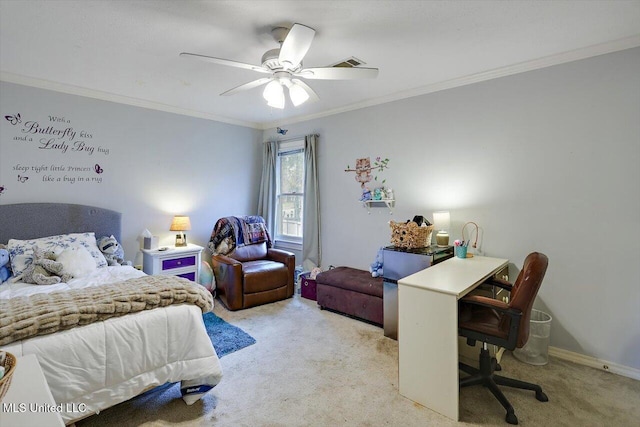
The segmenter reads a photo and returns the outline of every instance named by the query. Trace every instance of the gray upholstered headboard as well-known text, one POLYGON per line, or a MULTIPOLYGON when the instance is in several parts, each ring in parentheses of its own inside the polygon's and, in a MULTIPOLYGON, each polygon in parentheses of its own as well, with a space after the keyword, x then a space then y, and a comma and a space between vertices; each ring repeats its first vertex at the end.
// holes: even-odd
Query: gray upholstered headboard
POLYGON ((15 204, 0 205, 0 243, 7 243, 10 238, 23 240, 62 234, 86 232, 94 232, 97 239, 106 235, 114 235, 118 241, 121 241, 121 213, 106 209, 96 207, 74 204, 52 203, 21 203, 15 204))

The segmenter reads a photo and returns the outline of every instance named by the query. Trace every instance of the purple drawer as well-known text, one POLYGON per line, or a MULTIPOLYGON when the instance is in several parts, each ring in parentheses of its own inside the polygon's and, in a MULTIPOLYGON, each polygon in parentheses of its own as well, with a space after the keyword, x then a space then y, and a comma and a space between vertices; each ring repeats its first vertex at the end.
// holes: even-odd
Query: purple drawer
POLYGON ((185 278, 192 281, 195 281, 195 272, 190 272, 192 273, 186 273, 177 275, 177 277, 180 277, 185 278))
POLYGON ((189 256, 187 257, 171 259, 162 261, 162 270, 167 270, 185 267, 194 266, 196 262, 196 256, 189 256))

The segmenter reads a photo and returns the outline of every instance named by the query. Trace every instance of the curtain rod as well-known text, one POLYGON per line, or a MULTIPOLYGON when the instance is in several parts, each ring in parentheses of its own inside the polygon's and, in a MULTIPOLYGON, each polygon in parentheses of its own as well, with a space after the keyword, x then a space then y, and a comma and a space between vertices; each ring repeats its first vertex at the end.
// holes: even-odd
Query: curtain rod
MULTIPOLYGON (((279 142, 286 142, 296 140, 304 140, 307 135, 303 136, 292 137, 283 139, 277 139, 274 141, 279 142)), ((263 141, 263 143, 273 142, 271 141, 273 140, 266 140, 268 141, 263 141)), ((317 137, 319 137, 319 134, 311 134, 317 137)))

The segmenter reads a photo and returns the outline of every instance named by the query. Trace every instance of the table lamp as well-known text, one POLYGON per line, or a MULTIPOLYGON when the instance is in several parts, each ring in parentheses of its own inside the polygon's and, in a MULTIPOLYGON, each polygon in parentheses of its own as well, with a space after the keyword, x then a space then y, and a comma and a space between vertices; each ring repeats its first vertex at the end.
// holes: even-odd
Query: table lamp
POLYGON ((449 246, 449 239, 448 230, 450 227, 450 214, 447 210, 442 212, 434 212, 433 216, 434 224, 434 228, 438 230, 436 237, 436 242, 439 247, 449 246))
POLYGON ((170 231, 178 231, 181 233, 176 235, 176 241, 175 246, 180 247, 187 246, 186 236, 183 232, 191 229, 190 220, 188 216, 176 215, 173 219, 170 227, 170 231))

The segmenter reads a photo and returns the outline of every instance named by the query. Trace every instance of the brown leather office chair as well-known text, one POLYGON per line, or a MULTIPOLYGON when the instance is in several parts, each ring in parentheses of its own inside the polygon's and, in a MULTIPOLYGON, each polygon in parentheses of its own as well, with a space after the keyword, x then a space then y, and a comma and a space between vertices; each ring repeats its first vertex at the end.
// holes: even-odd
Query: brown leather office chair
POLYGON ((232 237, 234 249, 225 255, 219 254, 211 255, 212 266, 216 281, 216 288, 217 294, 225 306, 233 311, 282 300, 293 296, 294 290, 294 280, 295 258, 294 254, 286 251, 271 248, 271 240, 265 227, 266 241, 255 243, 244 242, 240 244, 242 237, 238 227, 223 227, 231 221, 235 221, 239 224, 243 224, 245 218, 252 218, 264 221, 261 217, 229 217, 219 220, 212 236, 213 241, 215 235, 232 237))
POLYGON ((490 279, 487 283, 510 291, 509 303, 486 297, 473 295, 462 298, 459 303, 459 335, 466 337, 468 345, 475 345, 476 340, 483 343, 479 359, 479 369, 460 363, 459 369, 471 375, 460 379, 460 387, 480 384, 488 388, 506 410, 506 421, 510 424, 518 424, 514 409, 497 385, 499 385, 535 391, 536 399, 543 402, 549 401, 539 385, 495 375, 494 371, 501 369, 495 358, 490 357, 486 344, 494 344, 509 350, 523 347, 529 338, 530 318, 533 304, 547 269, 548 259, 544 254, 533 252, 526 257, 523 267, 513 285, 501 279, 490 279))

